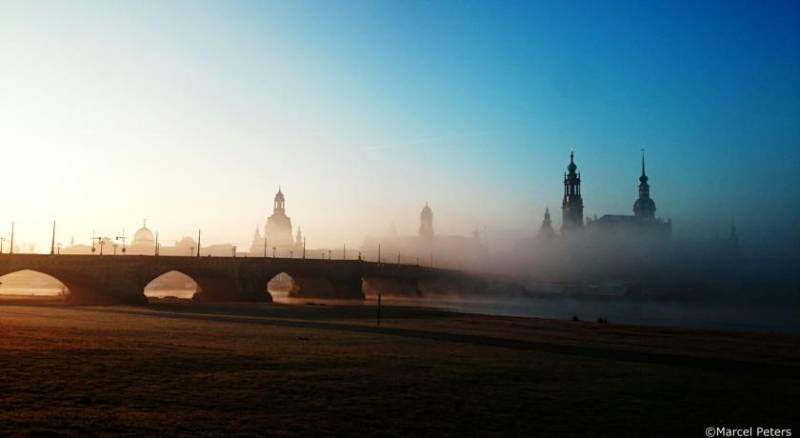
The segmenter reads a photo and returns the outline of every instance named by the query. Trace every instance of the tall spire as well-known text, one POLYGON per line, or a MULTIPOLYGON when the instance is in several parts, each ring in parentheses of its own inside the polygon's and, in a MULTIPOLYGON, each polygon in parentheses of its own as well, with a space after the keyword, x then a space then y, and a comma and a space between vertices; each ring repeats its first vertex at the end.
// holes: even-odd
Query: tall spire
POLYGON ((644 176, 646 175, 645 170, 645 159, 644 148, 642 148, 641 151, 642 172, 642 176, 644 176))
POLYGON ((581 193, 581 179, 580 174, 576 172, 577 166, 574 161, 574 149, 570 150, 570 162, 567 168, 567 172, 564 176, 564 194, 562 202, 562 232, 570 229, 583 227, 583 203, 581 193))
POLYGON ((555 236, 555 233, 552 227, 551 217, 550 215, 549 208, 546 207, 542 224, 538 233, 536 237, 543 238, 550 238, 555 236))
POLYGON ((648 179, 645 170, 644 148, 641 149, 641 172, 639 188, 639 198, 635 201, 633 210, 636 217, 643 219, 654 219, 656 209, 655 202, 650 197, 650 188, 648 183, 648 179))
POLYGON ((646 176, 645 167, 645 159, 644 148, 642 148, 641 151, 641 175, 639 179, 641 183, 646 184, 648 177, 646 176))

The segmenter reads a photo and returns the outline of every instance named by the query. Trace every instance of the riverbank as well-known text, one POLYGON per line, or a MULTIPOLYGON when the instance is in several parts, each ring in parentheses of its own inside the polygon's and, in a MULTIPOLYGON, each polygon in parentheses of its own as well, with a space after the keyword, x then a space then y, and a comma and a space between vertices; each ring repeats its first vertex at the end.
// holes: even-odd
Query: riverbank
POLYGON ((203 305, 180 301, 152 303, 148 308, 128 307, 81 308, 50 305, 0 304, 0 434, 54 432, 73 434, 193 435, 266 434, 303 435, 322 433, 341 435, 590 435, 594 436, 701 435, 706 426, 744 424, 787 427, 795 415, 794 401, 800 393, 800 337, 794 335, 714 331, 462 314, 408 306, 384 306, 381 327, 377 327, 373 306, 337 304, 249 304, 203 305))

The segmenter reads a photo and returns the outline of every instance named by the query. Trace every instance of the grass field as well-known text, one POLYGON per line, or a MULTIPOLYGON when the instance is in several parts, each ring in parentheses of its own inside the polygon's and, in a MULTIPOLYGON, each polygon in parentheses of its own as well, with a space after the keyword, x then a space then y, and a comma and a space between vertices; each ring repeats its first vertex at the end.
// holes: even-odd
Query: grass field
POLYGON ((464 315, 407 307, 384 307, 382 327, 376 329, 374 309, 368 306, 251 304, 217 306, 160 302, 146 308, 124 307, 76 308, 6 299, 0 306, 0 434, 273 435, 492 436, 704 436, 704 427, 741 425, 791 427, 797 412, 800 389, 800 337, 791 335, 733 333, 565 321, 464 315))

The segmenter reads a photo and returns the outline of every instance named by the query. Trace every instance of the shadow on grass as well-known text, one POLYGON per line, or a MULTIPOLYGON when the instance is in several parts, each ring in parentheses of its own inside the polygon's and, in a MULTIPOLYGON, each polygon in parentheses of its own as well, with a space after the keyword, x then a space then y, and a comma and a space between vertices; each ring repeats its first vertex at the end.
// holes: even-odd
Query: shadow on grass
MULTIPOLYGON (((586 346, 558 344, 467 334, 393 327, 378 327, 353 323, 331 321, 334 313, 340 319, 374 319, 374 306, 348 306, 325 309, 313 309, 309 312, 309 306, 292 306, 270 305, 249 309, 241 305, 231 305, 157 304, 149 306, 149 310, 112 307, 84 309, 101 312, 135 315, 151 317, 247 324, 380 335, 395 336, 441 342, 468 344, 477 346, 541 352, 590 359, 616 361, 690 368, 722 373, 729 373, 782 378, 793 380, 800 379, 800 366, 740 361, 664 353, 643 352, 586 346)), ((453 313, 428 309, 392 307, 388 318, 396 319, 407 318, 444 318, 460 316, 453 313)))

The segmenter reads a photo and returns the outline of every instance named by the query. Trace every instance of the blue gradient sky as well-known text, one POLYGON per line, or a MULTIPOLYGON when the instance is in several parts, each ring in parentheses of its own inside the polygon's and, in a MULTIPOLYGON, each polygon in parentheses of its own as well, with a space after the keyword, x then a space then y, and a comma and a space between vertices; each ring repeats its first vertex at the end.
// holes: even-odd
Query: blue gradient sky
POLYGON ((246 247, 256 224, 263 222, 278 183, 284 185, 291 217, 307 232, 310 245, 360 244, 363 234, 382 232, 393 221, 400 232, 415 233, 419 209, 428 200, 433 206, 439 232, 468 234, 478 223, 494 230, 535 230, 545 206, 560 209, 561 179, 572 145, 583 177, 586 214, 630 213, 636 193, 640 147, 647 148, 648 168, 659 215, 674 219, 678 232, 726 233, 732 218, 751 242, 799 230, 800 186, 800 3, 794 2, 428 2, 274 2, 4 2, 0 22, 0 141, 6 154, 1 222, 18 221, 23 238, 47 245, 48 220, 59 219, 61 234, 86 239, 93 227, 108 235, 136 228, 143 217, 173 239, 202 227, 212 241, 232 241, 246 247))

